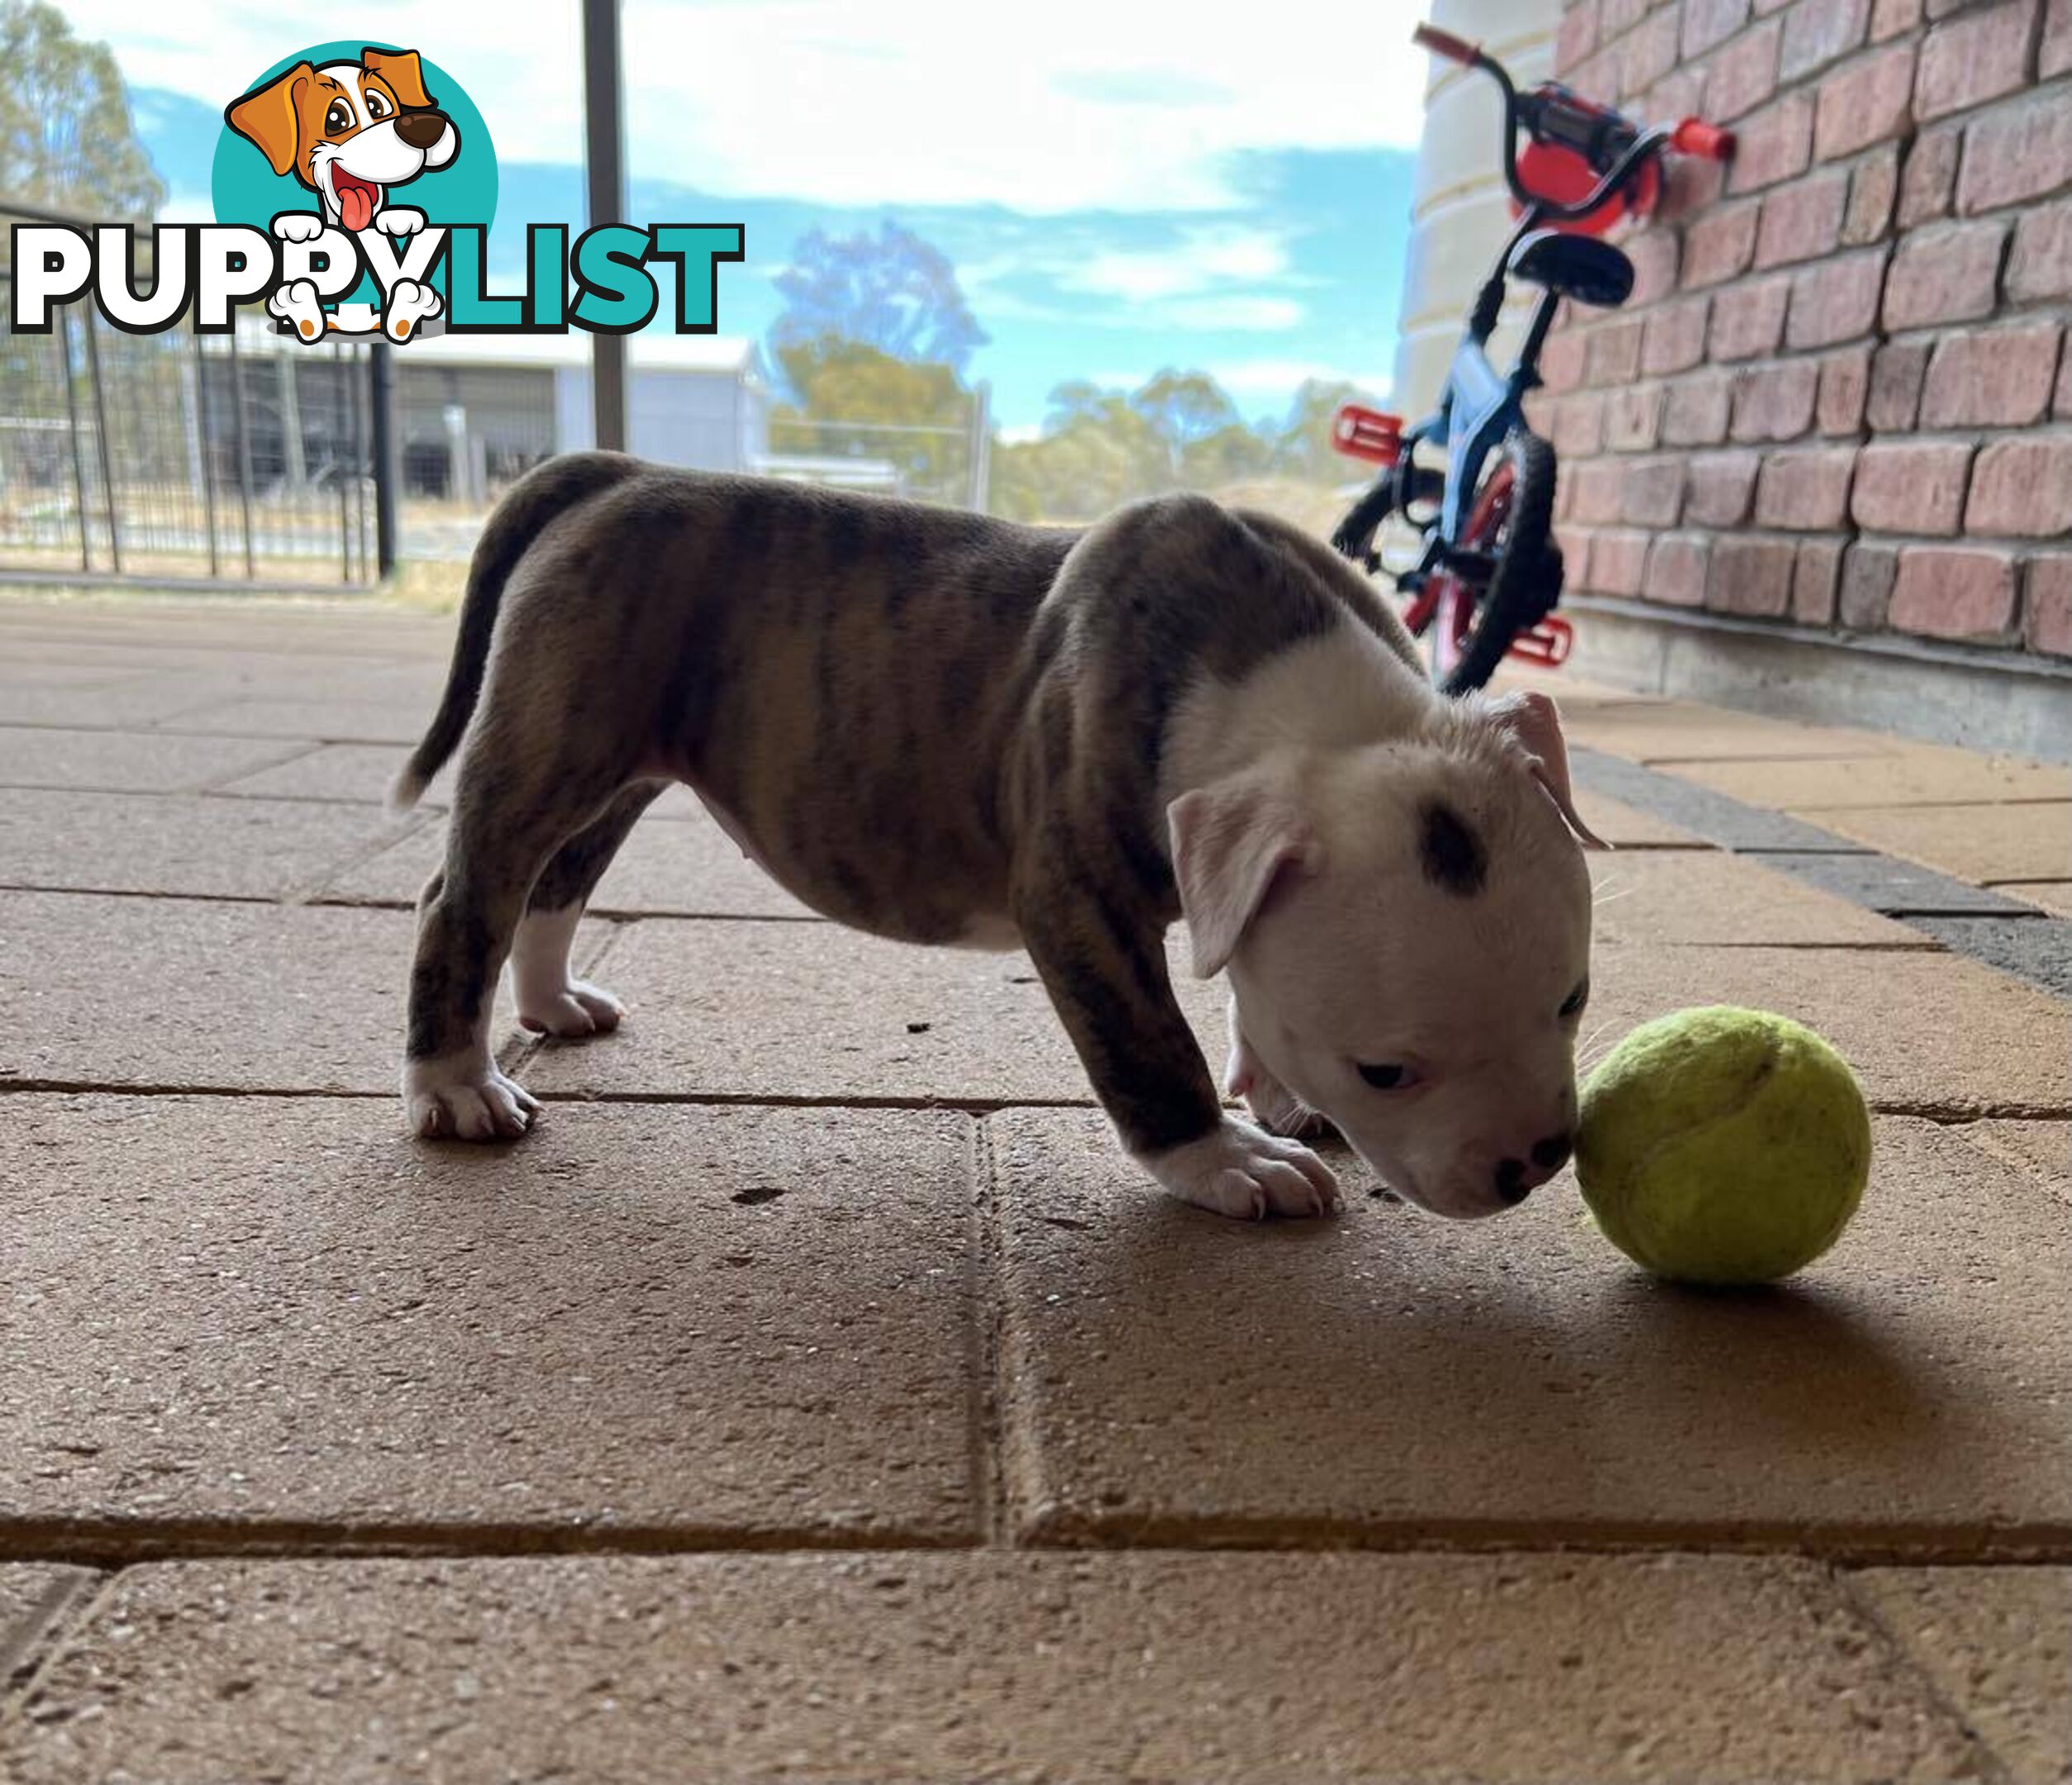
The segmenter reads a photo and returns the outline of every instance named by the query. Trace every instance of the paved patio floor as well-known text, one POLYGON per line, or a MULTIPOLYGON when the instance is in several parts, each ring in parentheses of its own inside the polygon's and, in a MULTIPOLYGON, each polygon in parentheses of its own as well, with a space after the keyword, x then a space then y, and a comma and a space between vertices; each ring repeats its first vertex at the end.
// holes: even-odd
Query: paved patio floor
MULTIPOLYGON (((549 1102, 532 1137, 494 1150, 407 1143, 393 1098, 412 901, 439 850, 439 807, 393 821, 379 802, 441 682, 450 622, 363 609, 0 603, 0 1778, 12 1781, 324 1779, 2017 1780, 2072 1779, 2072 770, 1584 689, 1563 690, 1588 816, 1603 834, 1592 1057, 1636 1021, 1691 1003, 1751 1002, 1812 1021, 1855 1059, 1877 1111, 1878 1164, 1860 1219, 1827 1259, 1774 1292, 1700 1296, 1650 1283, 1596 1237, 1565 1179, 1505 1220, 1460 1227, 1367 1194, 1331 1224, 1232 1225, 1165 1203, 1120 1159, 1023 958, 904 950, 821 924, 746 866, 687 797, 658 806, 602 888, 581 946, 633 1010, 620 1035, 581 1048, 504 1040, 505 1063, 549 1102)), ((1219 997, 1188 992, 1214 1046, 1219 997)))

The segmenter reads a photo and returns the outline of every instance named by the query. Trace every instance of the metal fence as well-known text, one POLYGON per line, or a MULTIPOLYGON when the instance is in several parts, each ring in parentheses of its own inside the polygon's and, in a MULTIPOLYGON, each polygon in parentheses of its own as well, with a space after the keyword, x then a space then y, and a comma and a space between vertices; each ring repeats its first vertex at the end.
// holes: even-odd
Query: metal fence
POLYGON ((778 415, 769 422, 769 450, 752 459, 750 468, 768 474, 798 480, 880 491, 985 513, 989 505, 991 473, 990 389, 983 380, 970 393, 962 418, 939 424, 886 423, 778 415))
POLYGON ((227 580, 271 584, 361 584, 375 578, 375 508, 368 346, 355 341, 308 346, 276 333, 263 312, 244 312, 230 335, 199 336, 184 321, 160 335, 131 335, 107 325, 88 297, 61 307, 49 334, 12 332, 12 269, 0 266, 0 579, 115 578, 164 582, 227 580))

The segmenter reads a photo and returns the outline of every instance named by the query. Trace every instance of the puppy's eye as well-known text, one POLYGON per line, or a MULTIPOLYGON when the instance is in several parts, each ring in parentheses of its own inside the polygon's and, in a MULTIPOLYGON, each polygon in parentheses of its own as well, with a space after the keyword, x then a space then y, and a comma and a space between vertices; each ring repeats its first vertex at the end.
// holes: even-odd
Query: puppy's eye
POLYGON ((1360 1075, 1367 1084, 1378 1090, 1389 1091, 1404 1088, 1417 1082, 1417 1075, 1412 1068, 1399 1064, 1360 1064, 1356 1067, 1360 1075))
POLYGON ((327 109, 325 120, 325 127, 327 133, 334 133, 350 128, 352 121, 352 112, 344 100, 334 100, 327 109))
POLYGON ((369 90, 365 96, 369 117, 378 120, 388 115, 391 108, 386 99, 379 92, 369 90))
POLYGON ((1586 981, 1578 984, 1560 1007, 1559 1015, 1565 1020, 1579 1016, 1587 1004, 1589 995, 1589 984, 1586 981))

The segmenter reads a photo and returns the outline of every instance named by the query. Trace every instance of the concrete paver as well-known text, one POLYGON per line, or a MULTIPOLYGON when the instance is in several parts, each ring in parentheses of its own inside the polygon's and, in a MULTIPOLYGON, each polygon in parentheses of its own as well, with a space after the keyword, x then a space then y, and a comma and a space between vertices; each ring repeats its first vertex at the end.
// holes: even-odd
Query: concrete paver
POLYGON ((2008 805, 1898 806, 1832 809, 1807 814, 1836 831, 1885 852, 1913 859, 1977 883, 2062 878, 2072 866, 2072 802, 2042 802, 2008 805))
POLYGON ((260 740, 20 726, 0 728, 0 784, 15 788, 74 788, 143 793, 195 791, 221 778, 255 772, 276 761, 294 746, 260 740))
POLYGON ((2060 917, 2072 917, 2072 879, 2004 882, 1997 883, 1995 890, 2023 901, 2060 917))
MULTIPOLYGON (((214 791, 231 797, 338 801, 372 805, 383 804, 389 786, 411 753, 401 745, 340 744, 307 746, 288 761, 221 783, 214 791)), ((445 806, 450 791, 450 769, 442 773, 420 804, 428 809, 445 806)))
POLYGON ((1846 1581, 1970 1726, 1984 1737, 2015 1785, 2058 1785, 2072 1778, 2072 1567, 1872 1570, 1849 1575, 1846 1581))
POLYGON ((244 898, 281 898, 315 889, 345 865, 402 837, 420 821, 388 819, 378 810, 316 802, 234 801, 188 795, 147 796, 83 791, 0 788, 0 883, 21 888, 244 898))
POLYGON ((0 1564, 0 1719, 4 1719, 17 1684, 42 1656, 54 1627, 100 1578, 89 1569, 33 1564, 0 1564))
POLYGON ((412 1144, 387 1102, 355 1098, 13 1097, 0 1145, 8 1193, 9 1342, 0 1355, 0 1545, 21 1525, 117 1543, 168 1526, 234 1541, 237 1530, 332 1527, 357 1541, 474 1528, 479 1542, 526 1546, 525 1530, 594 1540, 627 1531, 935 1541, 972 1536, 969 1118, 919 1112, 561 1108, 517 1148, 412 1144))
POLYGON ((1967 1140, 1996 1158, 2031 1173, 2062 1200, 2072 1204, 2072 1124, 2066 1121, 1987 1120, 1967 1124, 1957 1130, 1967 1140))
POLYGON ((329 698, 232 700, 188 709, 166 725, 166 729, 229 735, 276 736, 330 742, 415 744, 422 737, 434 711, 436 688, 400 691, 393 700, 329 698))
POLYGON ((1922 931, 1941 942, 1944 945, 2072 1001, 2072 925, 2033 914, 2013 916, 1951 913, 1918 916, 1908 920, 1922 931))
POLYGON ((1975 885, 1916 863, 1868 850, 1828 852, 1802 850, 1760 851, 1758 857, 1764 865, 1870 910, 1896 915, 2033 916, 2022 903, 1999 890, 1975 885))
MULTIPOLYGON (((311 1090, 394 1094, 402 1050, 406 983, 415 921, 408 912, 42 892, 0 893, 0 1083, 217 1088, 236 1090, 311 1090)), ((506 992, 499 996, 504 1038, 517 1037, 506 992)), ((579 937, 585 959, 597 945, 579 937)))
POLYGON ((135 1570, 0 1747, 21 1785, 103 1776, 118 1764, 169 1785, 206 1779, 232 1753, 242 1773, 341 1778, 823 1779, 1161 1778, 1316 1785, 1335 1780, 1953 1779, 1978 1777, 1984 1755, 1822 1570, 1792 1562, 1684 1559, 906 1555, 190 1564, 135 1570), (1707 1686, 1694 1694, 1689 1672, 1702 1654, 1707 1686))
MULTIPOLYGON (((519 1073, 535 1091, 562 1095, 620 1095, 664 1090, 677 1096, 1091 1102, 1092 1091, 1047 997, 1026 955, 918 948, 869 937, 832 924, 680 921, 655 918, 625 928, 597 977, 631 1005, 631 1016, 618 1033, 596 1041, 541 1046, 519 1073)), ((1223 982, 1200 983, 1187 973, 1179 926, 1168 937, 1172 982, 1213 1066, 1226 1052, 1223 982)))
POLYGON ((1916 931, 1831 893, 1798 883, 1763 864, 1721 851, 1647 851, 1593 852, 1589 858, 1594 890, 1593 934, 1599 945, 1739 945, 1928 948, 1933 945, 1916 931))
POLYGON ((1584 822, 1595 835, 1617 850, 1655 849, 1706 849, 1711 846, 1685 829, 1666 820, 1588 788, 1578 788, 1575 795, 1576 806, 1584 822))
POLYGON ((1644 705, 1611 707, 1569 714, 1565 707, 1565 731, 1569 743, 1645 762, 1679 763, 1709 760, 1879 757, 1905 748, 1898 740, 1867 731, 1812 726, 1749 714, 1664 702, 1644 705))
POLYGON ((1029 1538, 1163 1543, 1231 1541, 1755 1542, 1841 1549, 1931 1542, 1957 1551, 2072 1536, 2072 1431, 2062 1413, 2072 1351, 2072 1230, 2038 1187, 1931 1123, 1881 1119, 1871 1183, 1858 1216, 1831 1253, 1783 1289, 1732 1296, 1681 1291, 1649 1281, 1597 1234, 1565 1178, 1500 1220, 1460 1225, 1365 1197, 1336 1221, 1245 1228, 1160 1201, 1098 1147, 1098 1124, 1074 1112, 1011 1111, 987 1119, 1001 1202, 1006 1308, 1002 1346, 1008 1483, 1017 1526, 1029 1538))
MULTIPOLYGON (((401 745, 341 744, 311 746, 279 766, 225 783, 212 791, 236 797, 337 800, 376 805, 384 802, 388 788, 411 752, 401 745)), ((688 788, 677 786, 666 790, 642 816, 642 825, 683 818, 709 822, 708 814, 688 788)), ((427 810, 443 808, 450 800, 452 770, 450 763, 431 783, 419 805, 427 810)), ((1645 814, 1636 814, 1636 826, 1666 829, 1645 814)))
MULTIPOLYGON (((152 726, 164 719, 221 701, 237 684, 206 669, 182 669, 148 673, 138 672, 83 687, 17 681, 0 683, 0 724, 12 726, 52 726, 69 728, 131 728, 152 726)), ((190 729, 206 732, 212 728, 202 725, 190 729)))
MULTIPOLYGON (((643 819, 622 845, 589 902, 590 910, 604 914, 802 918, 814 916, 750 861, 703 811, 688 821, 668 822, 643 819)), ((330 879, 322 896, 340 901, 414 903, 429 876, 444 860, 445 826, 436 822, 413 832, 388 849, 357 861, 330 879)))
POLYGON ((2072 798, 2072 768, 1914 744, 1879 756, 1847 760, 1679 763, 1672 772, 1736 798, 1808 812, 1836 808, 1923 804, 1980 803, 2072 798))
POLYGON ((130 678, 137 665, 98 662, 92 663, 49 660, 18 652, 11 641, 7 657, 0 662, 0 688, 24 689, 89 688, 130 678))

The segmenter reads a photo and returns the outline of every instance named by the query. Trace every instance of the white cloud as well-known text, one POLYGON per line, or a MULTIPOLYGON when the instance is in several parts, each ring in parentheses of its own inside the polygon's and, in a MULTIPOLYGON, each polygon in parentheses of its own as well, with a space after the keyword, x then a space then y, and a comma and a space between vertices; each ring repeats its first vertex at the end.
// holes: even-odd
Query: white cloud
MULTIPOLYGON (((1022 211, 1212 209, 1241 202, 1226 176, 1227 157, 1247 150, 1412 146, 1420 128, 1426 58, 1408 42, 1419 0, 1283 0, 1270 16, 1188 0, 1054 0, 1038 12, 946 0, 626 0, 623 31, 631 169, 730 193, 795 197, 841 205, 999 203, 1022 211)), ((351 10, 351 36, 417 48, 452 72, 483 108, 503 156, 565 163, 579 159, 583 137, 579 15, 574 0, 514 9, 507 0, 455 0, 429 12, 417 0, 366 0, 351 10)), ((80 35, 109 40, 131 83, 173 88, 221 107, 258 71, 326 27, 256 0, 190 0, 174 12, 136 0, 68 0, 67 12, 80 35)))
POLYGON ((1303 305, 1292 298, 1274 295, 1241 293, 1221 296, 1209 296, 1177 301, 1166 307, 1163 319, 1172 327, 1207 331, 1277 331, 1294 328, 1303 321, 1305 312, 1303 305))
POLYGON ((1290 259, 1284 238, 1274 233, 1236 226, 1190 227, 1178 245, 1105 251, 1060 269, 1057 282, 1065 288, 1138 302, 1203 292, 1228 283, 1270 280, 1286 272, 1290 259))

